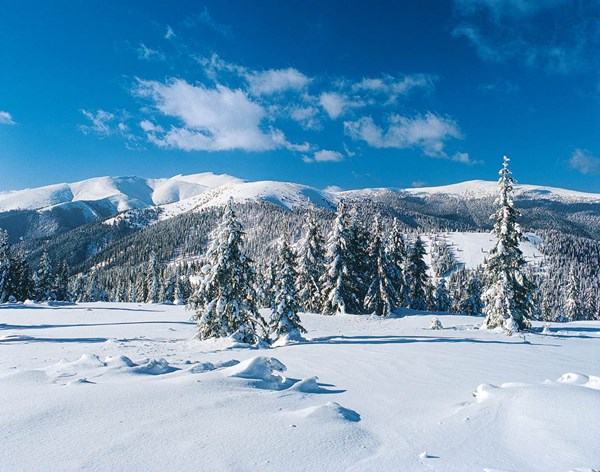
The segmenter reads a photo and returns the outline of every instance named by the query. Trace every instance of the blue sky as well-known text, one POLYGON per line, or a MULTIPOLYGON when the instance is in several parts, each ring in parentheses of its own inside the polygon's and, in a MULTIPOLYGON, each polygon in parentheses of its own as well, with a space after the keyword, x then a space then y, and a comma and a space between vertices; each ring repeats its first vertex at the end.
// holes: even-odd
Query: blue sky
POLYGON ((231 173, 241 178, 287 180, 323 187, 333 185, 348 188, 375 186, 405 187, 443 184, 472 179, 495 179, 503 154, 511 155, 513 172, 518 181, 600 192, 600 55, 600 3, 593 1, 539 0, 424 0, 417 2, 310 1, 110 1, 0 1, 0 28, 3 38, 0 44, 0 191, 106 175, 166 176, 207 171, 231 173))

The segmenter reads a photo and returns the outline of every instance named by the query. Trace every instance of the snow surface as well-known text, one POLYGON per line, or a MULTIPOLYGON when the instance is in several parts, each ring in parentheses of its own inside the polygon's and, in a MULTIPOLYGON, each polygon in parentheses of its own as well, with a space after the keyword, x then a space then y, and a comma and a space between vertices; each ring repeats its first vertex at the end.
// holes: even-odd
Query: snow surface
POLYGON ((545 335, 539 325, 524 338, 476 329, 482 318, 436 314, 445 329, 429 330, 432 315, 404 311, 405 317, 383 319, 367 316, 302 315, 307 341, 270 349, 243 348, 226 339, 201 342, 193 338, 195 328, 183 307, 154 305, 97 303, 59 306, 33 305, 0 305, 0 470, 142 470, 429 471, 542 471, 597 470, 600 466, 600 322, 550 323, 545 335))
MULTIPOLYGON (((492 248, 496 241, 496 237, 490 232, 448 232, 435 234, 439 241, 445 240, 458 263, 469 269, 474 269, 483 264, 484 258, 488 257, 489 250, 492 248)), ((527 262, 536 264, 542 261, 543 255, 539 249, 541 238, 533 233, 526 233, 520 247, 527 262)), ((423 235, 422 238, 426 243, 427 254, 426 261, 431 268, 431 239, 429 235, 423 235)))

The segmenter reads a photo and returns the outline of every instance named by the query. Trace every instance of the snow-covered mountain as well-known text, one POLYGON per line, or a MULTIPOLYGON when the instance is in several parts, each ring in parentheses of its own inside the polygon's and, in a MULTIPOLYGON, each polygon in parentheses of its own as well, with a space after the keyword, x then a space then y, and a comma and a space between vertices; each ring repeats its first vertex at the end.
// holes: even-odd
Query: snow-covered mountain
MULTIPOLYGON (((269 202, 284 208, 333 207, 340 198, 375 201, 385 205, 391 201, 418 204, 412 211, 427 213, 427 207, 439 209, 443 205, 447 213, 463 211, 457 207, 462 203, 488 200, 496 194, 496 182, 478 180, 437 187, 401 189, 397 188, 382 188, 341 191, 325 190, 290 182, 264 181, 249 182, 230 175, 207 172, 190 175, 178 175, 170 178, 154 179, 135 177, 99 177, 73 183, 63 183, 37 188, 6 192, 0 192, 0 227, 8 229, 13 237, 43 237, 64 232, 90 222, 103 221, 112 222, 132 215, 136 218, 140 210, 153 210, 153 220, 164 220, 187 212, 222 205, 232 196, 237 202, 269 202)), ((600 202, 600 195, 537 185, 515 185, 517 199, 533 201, 535 206, 547 208, 553 202, 561 205, 592 204, 595 212, 600 202)))
MULTIPOLYGON (((231 197, 238 201, 268 201, 289 208, 308 205, 327 206, 342 196, 355 197, 370 197, 384 193, 404 193, 416 196, 451 195, 468 199, 480 199, 494 196, 497 190, 496 182, 491 181, 475 180, 444 186, 402 189, 396 188, 372 188, 344 191, 321 190, 297 183, 270 181, 249 182, 230 175, 206 172, 189 175, 177 175, 171 178, 153 179, 138 177, 100 177, 72 183, 63 183, 36 188, 0 193, 0 213, 15 210, 36 210, 43 211, 71 205, 82 207, 91 202, 104 205, 117 213, 127 210, 169 205, 182 202, 187 203, 183 207, 197 206, 204 207, 221 205, 231 197)), ((600 194, 588 193, 544 186, 517 184, 514 193, 518 197, 574 202, 600 202, 600 194)))
POLYGON ((61 206, 74 204, 79 205, 88 202, 102 202, 108 207, 113 207, 116 212, 167 204, 190 198, 222 186, 243 184, 242 180, 225 174, 221 175, 210 173, 202 173, 191 175, 178 175, 170 178, 158 179, 152 179, 137 177, 99 177, 73 183, 64 183, 36 188, 0 193, 0 212, 15 210, 47 210, 61 206))

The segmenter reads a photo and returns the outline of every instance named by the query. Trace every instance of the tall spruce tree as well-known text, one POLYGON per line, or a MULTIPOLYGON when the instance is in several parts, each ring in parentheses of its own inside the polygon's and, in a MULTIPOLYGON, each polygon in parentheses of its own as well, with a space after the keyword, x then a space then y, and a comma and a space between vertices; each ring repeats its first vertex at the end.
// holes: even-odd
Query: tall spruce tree
POLYGON ((295 255, 287 242, 284 238, 281 248, 277 265, 277 272, 274 290, 274 301, 270 323, 270 332, 278 338, 286 335, 290 339, 299 339, 302 333, 307 332, 302 326, 298 313, 301 309, 298 299, 298 292, 296 286, 296 282, 298 275, 295 269, 295 255))
POLYGON ((358 302, 357 306, 349 308, 351 313, 364 313, 364 303, 370 283, 370 275, 374 272, 375 268, 373 264, 374 261, 370 258, 371 234, 365 223, 365 216, 361 217, 358 211, 357 207, 353 207, 351 213, 351 223, 348 244, 348 251, 351 256, 348 261, 349 274, 352 281, 352 286, 354 293, 354 297, 358 302))
POLYGON ((309 211, 307 219, 307 227, 305 236, 302 240, 298 254, 298 274, 296 283, 299 288, 298 298, 303 309, 307 312, 317 313, 321 312, 323 301, 320 280, 326 270, 325 247, 325 243, 320 231, 313 211, 309 211))
POLYGON ((236 217, 233 201, 231 198, 224 209, 222 220, 215 233, 206 255, 206 264, 203 270, 203 277, 190 304, 196 311, 194 319, 198 324, 198 336, 202 339, 235 336, 241 343, 256 343, 259 337, 258 330, 260 326, 264 328, 265 323, 258 311, 255 291, 253 285, 254 273, 249 260, 243 252, 243 229, 236 217))
POLYGON ((147 301, 150 303, 160 303, 160 295, 162 283, 162 279, 159 264, 157 258, 155 254, 153 254, 149 265, 148 284, 148 292, 147 301))
POLYGON ((423 241, 420 236, 418 236, 411 248, 408 257, 406 272, 409 285, 409 293, 408 300, 409 308, 417 310, 428 310, 427 289, 428 280, 427 269, 427 264, 425 261, 426 250, 423 241))
POLYGON ((469 315, 478 315, 482 313, 481 294, 481 283, 477 272, 468 272, 468 279, 466 285, 460 295, 459 304, 459 312, 468 314, 469 315))
POLYGON ((35 289, 31 269, 27 260, 27 256, 21 244, 16 249, 12 251, 10 293, 15 297, 17 301, 24 301, 30 298, 35 298, 34 289, 35 289))
POLYGON ((533 286, 526 276, 524 270, 526 262, 519 246, 522 236, 522 232, 517 220, 519 213, 514 207, 513 197, 512 199, 514 180, 509 169, 509 158, 504 156, 503 166, 499 173, 499 196, 496 201, 499 208, 492 217, 495 221, 493 232, 497 239, 495 244, 490 251, 485 268, 486 287, 482 299, 486 316, 482 327, 486 329, 503 328, 508 334, 531 327, 528 317, 532 310, 531 297, 533 290, 533 286))
POLYGON ((344 201, 342 200, 338 205, 334 226, 328 242, 327 255, 327 271, 322 275, 323 298, 323 306, 322 313, 328 315, 343 314, 347 312, 352 313, 357 313, 361 304, 356 295, 356 282, 352 277, 353 258, 356 255, 352 253, 352 228, 344 201))
POLYGON ((399 297, 396 291, 396 283, 398 279, 397 269, 386 248, 383 240, 382 227, 378 217, 375 220, 371 235, 372 241, 370 248, 370 259, 373 266, 373 270, 370 278, 371 282, 369 286, 365 300, 365 307, 368 312, 381 316, 388 316, 397 308, 396 304, 399 297))
POLYGON ((71 298, 69 292, 69 268, 66 259, 58 263, 55 279, 55 288, 56 300, 61 301, 70 301, 71 298))
POLYGON ((575 272, 575 266, 571 265, 568 276, 568 280, 566 288, 566 296, 564 304, 564 315, 567 321, 578 321, 584 319, 584 315, 581 302, 580 289, 575 272))
POLYGON ((407 251, 405 242, 401 232, 397 218, 394 218, 390 237, 388 245, 388 256, 395 270, 394 286, 397 297, 395 304, 399 307, 406 306, 409 294, 409 285, 407 282, 406 270, 407 260, 407 251))
POLYGON ((38 268, 35 275, 35 283, 36 301, 49 301, 54 300, 55 296, 54 291, 54 271, 48 254, 45 249, 42 254, 38 268))
POLYGON ((4 230, 0 230, 0 303, 7 302, 12 294, 11 291, 11 280, 13 276, 11 253, 11 245, 9 241, 8 233, 4 230))
POLYGON ((449 292, 447 286, 445 278, 440 278, 438 281, 435 292, 435 311, 446 312, 450 310, 451 304, 451 300, 449 292))

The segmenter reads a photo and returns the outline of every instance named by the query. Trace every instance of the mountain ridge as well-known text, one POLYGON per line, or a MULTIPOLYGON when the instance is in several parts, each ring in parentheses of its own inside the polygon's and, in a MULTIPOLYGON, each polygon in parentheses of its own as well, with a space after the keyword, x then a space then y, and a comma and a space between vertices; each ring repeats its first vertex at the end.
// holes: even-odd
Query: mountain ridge
MULTIPOLYGON (((129 210, 168 205, 214 192, 216 206, 231 196, 242 201, 254 199, 269 201, 288 208, 299 205, 314 204, 324 206, 325 201, 332 203, 344 196, 357 198, 385 192, 402 193, 414 196, 450 195, 473 199, 493 197, 496 191, 496 181, 474 180, 439 186, 411 188, 382 187, 345 190, 320 189, 299 183, 267 180, 249 181, 226 174, 203 173, 185 175, 180 174, 167 178, 147 178, 135 176, 97 177, 70 183, 61 183, 40 187, 0 192, 0 213, 18 210, 30 210, 43 211, 77 202, 96 202, 103 201, 114 206, 115 214, 129 210)), ((515 184, 515 196, 569 202, 600 202, 600 194, 566 189, 542 185, 515 184)), ((204 207, 212 205, 206 198, 201 203, 204 207)))

